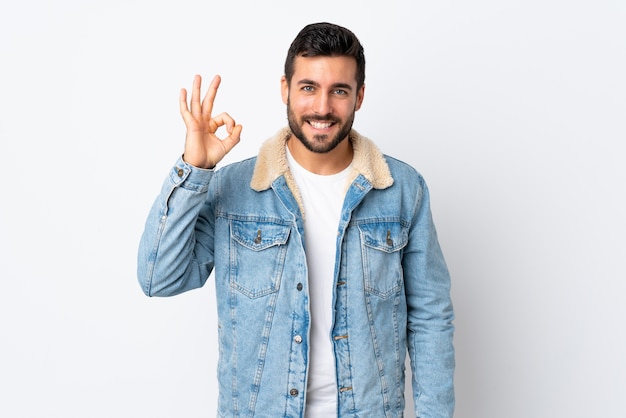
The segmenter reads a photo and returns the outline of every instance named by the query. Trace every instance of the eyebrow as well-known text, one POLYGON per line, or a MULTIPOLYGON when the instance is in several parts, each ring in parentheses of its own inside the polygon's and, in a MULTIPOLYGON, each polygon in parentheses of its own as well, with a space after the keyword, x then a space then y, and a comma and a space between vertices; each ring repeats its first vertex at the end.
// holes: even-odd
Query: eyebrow
MULTIPOLYGON (((319 83, 313 80, 307 79, 303 79, 297 82, 298 85, 312 85, 316 87, 320 87, 319 83)), ((352 87, 350 84, 344 83, 336 83, 331 85, 332 90, 333 89, 340 88, 352 91, 352 87)))

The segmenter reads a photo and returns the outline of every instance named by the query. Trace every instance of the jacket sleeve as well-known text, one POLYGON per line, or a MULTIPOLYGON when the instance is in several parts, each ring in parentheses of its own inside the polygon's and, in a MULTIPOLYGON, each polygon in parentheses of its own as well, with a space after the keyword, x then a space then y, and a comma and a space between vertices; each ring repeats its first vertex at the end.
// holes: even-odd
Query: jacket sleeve
POLYGON ((403 264, 407 302, 408 322, 407 338, 412 371, 412 386, 415 404, 415 413, 418 418, 449 418, 453 416, 455 399, 454 390, 454 381, 455 358, 453 343, 454 328, 453 324, 454 314, 450 294, 450 276, 438 240, 431 213, 428 188, 420 176, 418 194, 408 242, 403 258, 403 264))
POLYGON ((139 245, 137 272, 139 283, 144 293, 149 296, 172 296, 204 285, 213 268, 213 232, 214 218, 211 214, 213 210, 209 189, 214 174, 213 170, 206 170, 193 167, 179 158, 164 182, 162 188, 149 213, 139 245))

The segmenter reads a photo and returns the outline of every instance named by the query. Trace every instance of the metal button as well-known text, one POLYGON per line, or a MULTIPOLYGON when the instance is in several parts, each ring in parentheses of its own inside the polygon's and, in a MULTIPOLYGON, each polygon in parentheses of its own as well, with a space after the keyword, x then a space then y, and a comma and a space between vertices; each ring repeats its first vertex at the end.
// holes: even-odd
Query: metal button
POLYGON ((289 391, 290 395, 296 397, 294 396, 298 396, 299 392, 297 389, 293 388, 289 391))
POLYGON ((298 283, 297 286, 297 290, 300 291, 304 288, 303 287, 302 283, 298 283))
POLYGON ((184 174, 184 170, 181 168, 180 167, 177 171, 177 175, 180 177, 182 177, 184 174))
POLYGON ((300 335, 296 335, 294 338, 294 341, 299 344, 302 342, 302 337, 300 335))

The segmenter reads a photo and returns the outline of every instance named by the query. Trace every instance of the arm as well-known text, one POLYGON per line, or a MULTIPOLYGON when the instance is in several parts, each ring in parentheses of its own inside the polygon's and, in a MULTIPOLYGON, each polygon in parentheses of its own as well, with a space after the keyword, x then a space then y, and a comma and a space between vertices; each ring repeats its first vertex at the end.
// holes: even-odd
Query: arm
POLYGON ((194 168, 179 158, 163 184, 161 191, 150 210, 140 242, 138 256, 138 279, 144 293, 149 296, 172 296, 204 285, 213 267, 212 234, 212 218, 208 190, 213 171, 194 168), (200 211, 203 218, 210 219, 211 222, 199 223, 200 211))
POLYGON ((403 261, 408 310, 408 344, 413 378, 412 382, 416 416, 422 418, 449 418, 453 416, 454 406, 454 387, 453 383, 455 363, 453 340, 453 324, 454 314, 450 296, 450 278, 438 240, 430 209, 429 193, 426 185, 420 176, 421 187, 409 238, 403 261))
POLYGON ((187 91, 182 89, 179 97, 180 111, 187 129, 184 158, 179 159, 171 171, 150 211, 140 243, 138 255, 138 278, 143 291, 150 296, 169 296, 202 286, 213 268, 213 222, 210 183, 213 176, 213 168, 239 141, 241 129, 228 114, 223 113, 215 117, 211 116, 214 101, 220 81, 219 75, 214 78, 201 104, 200 100, 201 78, 197 75, 194 80, 190 110, 187 104, 187 91), (217 129, 225 125, 229 135, 221 140, 216 134, 217 129))

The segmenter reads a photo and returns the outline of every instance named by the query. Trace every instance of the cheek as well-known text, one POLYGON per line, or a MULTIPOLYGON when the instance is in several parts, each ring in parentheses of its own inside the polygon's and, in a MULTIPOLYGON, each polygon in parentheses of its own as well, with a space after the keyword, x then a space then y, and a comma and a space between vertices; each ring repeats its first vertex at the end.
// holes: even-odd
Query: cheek
POLYGON ((337 109, 337 113, 340 114, 343 119, 347 119, 348 118, 357 110, 358 110, 358 104, 352 101, 344 103, 342 103, 340 107, 336 108, 337 109))
POLYGON ((307 97, 293 97, 293 95, 290 99, 290 105, 292 112, 298 115, 303 114, 308 112, 312 105, 312 100, 307 97))

